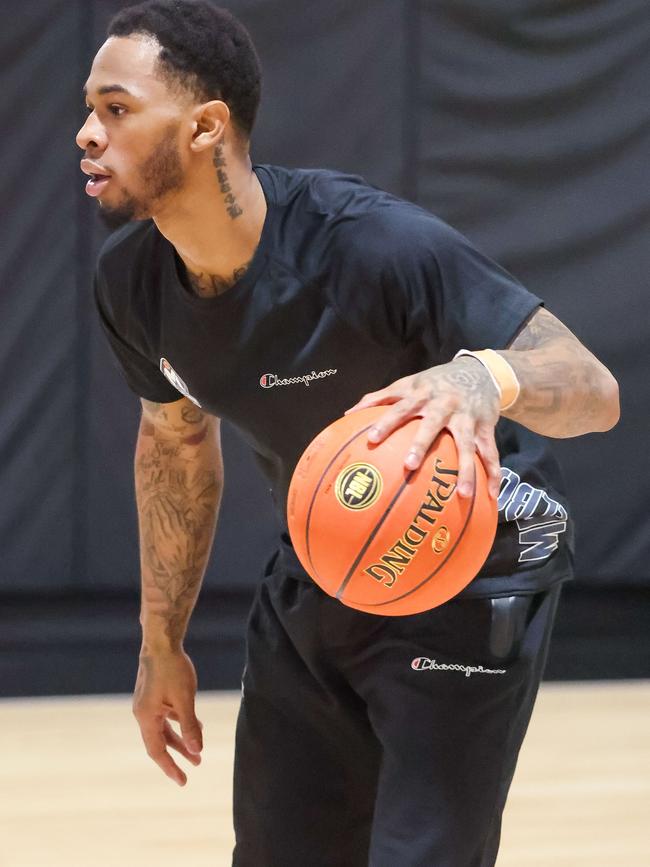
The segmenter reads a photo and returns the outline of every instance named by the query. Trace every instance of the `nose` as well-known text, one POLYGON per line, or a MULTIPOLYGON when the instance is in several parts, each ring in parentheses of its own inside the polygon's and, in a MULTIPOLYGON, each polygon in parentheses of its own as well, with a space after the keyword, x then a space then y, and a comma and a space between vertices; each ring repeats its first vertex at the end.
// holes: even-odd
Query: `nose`
POLYGON ((83 151, 94 151, 98 150, 102 151, 107 147, 106 134, 103 126, 99 121, 95 112, 93 110, 87 117, 85 122, 77 134, 76 139, 77 144, 83 151))

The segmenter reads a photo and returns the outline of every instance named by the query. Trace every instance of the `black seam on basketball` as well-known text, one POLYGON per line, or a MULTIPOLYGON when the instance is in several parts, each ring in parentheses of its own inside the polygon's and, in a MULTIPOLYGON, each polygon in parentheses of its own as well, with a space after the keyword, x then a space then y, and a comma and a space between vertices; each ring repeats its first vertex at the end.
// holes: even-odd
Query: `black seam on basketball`
POLYGON ((320 576, 314 565, 311 556, 309 531, 312 511, 318 493, 325 477, 334 463, 335 463, 342 451, 350 445, 354 440, 368 431, 374 425, 371 423, 361 430, 356 432, 351 438, 342 445, 324 469, 315 488, 309 507, 304 531, 305 543, 309 564, 314 575, 320 579, 320 576))
POLYGON ((381 607, 392 604, 409 596, 418 590, 425 584, 433 578, 448 561, 463 537, 469 524, 473 512, 476 499, 476 469, 474 466, 474 491, 468 513, 466 517, 465 523, 458 537, 446 556, 433 572, 424 579, 416 586, 407 591, 400 596, 394 597, 392 599, 377 603, 358 603, 351 600, 345 600, 349 605, 362 605, 366 608, 373 607, 381 607))
POLYGON ((341 596, 352 577, 360 561, 379 530, 390 513, 397 500, 403 492, 408 482, 413 475, 414 471, 410 471, 407 476, 398 489, 393 498, 365 542, 345 577, 336 594, 336 598, 340 600, 341 596))

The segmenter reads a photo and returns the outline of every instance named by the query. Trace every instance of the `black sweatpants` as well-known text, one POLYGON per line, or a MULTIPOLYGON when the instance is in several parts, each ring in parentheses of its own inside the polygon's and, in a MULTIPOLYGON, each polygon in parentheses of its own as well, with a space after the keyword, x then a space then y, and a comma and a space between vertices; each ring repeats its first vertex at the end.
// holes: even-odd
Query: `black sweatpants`
POLYGON ((271 561, 258 591, 249 622, 247 659, 236 739, 234 808, 236 843, 232 867, 493 867, 498 849, 502 813, 541 677, 560 589, 559 585, 539 594, 496 599, 456 599, 423 614, 405 617, 381 617, 348 609, 309 583, 285 576, 280 555, 271 561))

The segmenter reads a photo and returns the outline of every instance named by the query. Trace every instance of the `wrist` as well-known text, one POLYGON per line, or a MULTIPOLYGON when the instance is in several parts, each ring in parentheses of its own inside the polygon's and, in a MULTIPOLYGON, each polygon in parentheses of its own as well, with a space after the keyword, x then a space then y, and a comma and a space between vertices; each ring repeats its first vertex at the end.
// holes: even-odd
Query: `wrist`
POLYGON ((177 653, 183 649, 183 636, 175 634, 170 625, 158 617, 153 623, 142 619, 142 632, 141 655, 156 655, 173 653, 177 653))
POLYGON ((520 395, 520 384, 513 369, 503 356, 491 349, 472 351, 462 349, 454 356, 454 360, 466 357, 473 358, 483 366, 488 374, 498 394, 499 404, 499 411, 503 412, 513 407, 520 395))
POLYGON ((149 640, 143 636, 139 654, 140 658, 145 657, 161 657, 175 655, 183 651, 183 647, 182 643, 166 641, 149 640))

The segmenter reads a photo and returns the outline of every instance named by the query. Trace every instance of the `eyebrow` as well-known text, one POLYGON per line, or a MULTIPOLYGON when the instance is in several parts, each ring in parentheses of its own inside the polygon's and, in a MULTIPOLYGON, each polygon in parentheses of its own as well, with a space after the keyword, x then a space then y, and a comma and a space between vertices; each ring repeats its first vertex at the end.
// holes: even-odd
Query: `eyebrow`
MULTIPOLYGON (((129 96, 136 98, 127 88, 119 84, 110 84, 99 87, 97 91, 98 95, 104 95, 115 92, 123 93, 129 96)), ((83 94, 86 98, 88 94, 87 86, 84 85, 83 90, 83 94)))

